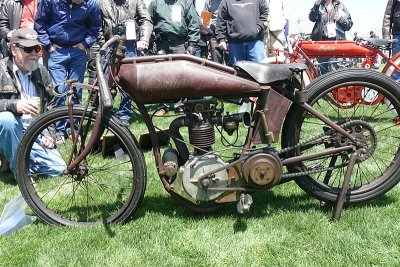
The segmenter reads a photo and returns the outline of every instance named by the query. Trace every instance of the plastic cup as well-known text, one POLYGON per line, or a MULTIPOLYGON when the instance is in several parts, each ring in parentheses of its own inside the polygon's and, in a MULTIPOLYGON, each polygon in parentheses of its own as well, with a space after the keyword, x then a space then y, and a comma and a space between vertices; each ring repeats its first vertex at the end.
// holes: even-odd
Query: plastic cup
POLYGON ((31 100, 37 108, 38 110, 37 114, 32 114, 32 117, 34 117, 40 114, 41 108, 41 101, 40 97, 32 97, 31 100))

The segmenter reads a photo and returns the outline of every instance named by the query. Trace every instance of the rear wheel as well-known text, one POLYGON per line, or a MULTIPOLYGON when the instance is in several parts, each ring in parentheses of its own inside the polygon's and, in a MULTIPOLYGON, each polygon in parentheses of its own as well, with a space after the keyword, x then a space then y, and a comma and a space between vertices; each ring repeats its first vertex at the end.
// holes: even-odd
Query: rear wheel
MULTIPOLYGON (((400 153, 399 149, 400 129, 399 113, 400 109, 400 93, 398 84, 386 76, 376 71, 364 69, 348 69, 327 74, 316 80, 308 87, 309 104, 321 113, 343 127, 349 133, 366 144, 365 147, 366 153, 358 159, 354 168, 348 193, 346 199, 348 203, 364 201, 385 193, 397 184, 400 180, 400 153), (334 91, 340 88, 359 87, 363 87, 365 91, 376 91, 383 97, 378 103, 356 103, 351 107, 342 108, 332 103, 334 91)), ((349 140, 335 131, 311 114, 297 106, 293 106, 289 112, 283 130, 282 146, 288 151, 286 157, 311 154, 319 151, 351 145, 349 140)), ((307 160, 288 166, 289 172, 302 175, 295 180, 301 188, 314 197, 326 201, 336 201, 341 189, 349 158, 349 153, 343 153, 338 155, 320 159, 307 160)))
POLYGON ((101 136, 98 143, 94 146, 86 157, 80 161, 77 167, 70 171, 66 171, 66 166, 75 160, 80 151, 84 149, 92 133, 96 114, 95 111, 85 113, 82 107, 73 107, 73 116, 75 123, 82 120, 82 130, 79 136, 75 136, 77 144, 76 149, 73 150, 72 136, 57 136, 53 127, 59 122, 68 120, 68 107, 63 107, 51 111, 39 117, 27 130, 22 139, 17 155, 17 180, 21 191, 27 203, 37 215, 50 224, 63 225, 86 225, 96 223, 116 223, 125 221, 137 208, 144 195, 146 183, 146 176, 145 161, 136 141, 127 129, 118 124, 110 115, 106 115, 101 126, 101 136), (47 149, 44 140, 50 141, 50 147, 54 145, 54 149, 47 149), (52 164, 47 161, 39 160, 48 157, 51 152, 52 164))

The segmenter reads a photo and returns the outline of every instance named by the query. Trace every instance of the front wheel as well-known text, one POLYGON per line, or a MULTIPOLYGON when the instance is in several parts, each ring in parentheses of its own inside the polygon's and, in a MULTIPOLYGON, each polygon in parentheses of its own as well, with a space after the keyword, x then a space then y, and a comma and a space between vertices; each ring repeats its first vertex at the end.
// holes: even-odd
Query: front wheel
MULTIPOLYGON (((308 103, 316 110, 341 126, 349 133, 365 145, 365 154, 358 158, 352 174, 350 186, 346 199, 347 203, 361 202, 386 193, 400 181, 400 152, 399 148, 400 128, 399 114, 400 110, 400 91, 399 86, 395 81, 376 71, 365 69, 347 69, 327 74, 311 83, 308 89, 308 103), (354 88, 361 87, 367 92, 376 92, 382 96, 379 102, 374 103, 358 102, 349 107, 343 108, 338 104, 332 104, 334 91, 340 88, 354 88)), ((324 150, 343 147, 353 144, 349 140, 305 110, 297 106, 293 106, 287 116, 283 130, 282 146, 288 151, 286 157, 307 155, 324 150)), ((296 183, 309 194, 321 200, 335 202, 340 192, 349 160, 349 152, 330 156, 331 157, 307 160, 287 166, 289 171, 301 176, 296 179, 296 183)))
POLYGON ((144 195, 146 183, 146 176, 145 161, 137 142, 127 129, 118 125, 111 115, 106 115, 100 128, 101 135, 97 143, 86 157, 81 160, 75 169, 67 171, 67 166, 78 157, 80 152, 84 149, 93 131, 93 127, 96 116, 95 110, 84 112, 83 108, 75 106, 73 110, 73 120, 69 120, 68 108, 64 107, 45 113, 32 123, 23 136, 16 156, 17 166, 17 181, 23 196, 28 204, 37 215, 50 224, 61 225, 89 225, 95 223, 116 223, 125 221, 137 208, 144 195), (61 133, 56 130, 56 126, 67 121, 73 121, 77 130, 81 122, 81 130, 79 135, 61 133), (76 139, 76 148, 74 149, 72 139, 76 139))

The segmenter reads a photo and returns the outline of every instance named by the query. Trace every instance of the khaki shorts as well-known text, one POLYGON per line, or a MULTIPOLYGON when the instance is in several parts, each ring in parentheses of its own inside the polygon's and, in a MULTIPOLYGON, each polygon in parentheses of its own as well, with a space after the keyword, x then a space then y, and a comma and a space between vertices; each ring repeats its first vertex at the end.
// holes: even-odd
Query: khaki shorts
POLYGON ((275 54, 275 52, 274 51, 278 49, 280 50, 284 50, 285 39, 284 32, 283 30, 280 30, 276 31, 271 31, 267 34, 265 34, 265 38, 264 42, 266 51, 266 55, 271 54, 275 54), (267 51, 270 51, 270 53, 267 53, 267 51))

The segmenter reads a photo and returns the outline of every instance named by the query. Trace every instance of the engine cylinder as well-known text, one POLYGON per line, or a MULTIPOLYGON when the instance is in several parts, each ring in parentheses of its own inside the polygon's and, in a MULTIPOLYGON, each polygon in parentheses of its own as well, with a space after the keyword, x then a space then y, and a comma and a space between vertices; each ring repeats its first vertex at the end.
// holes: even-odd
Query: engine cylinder
POLYGON ((189 139, 191 144, 204 150, 208 151, 215 142, 215 134, 213 125, 209 123, 204 123, 199 126, 195 126, 195 127, 189 129, 189 139))

